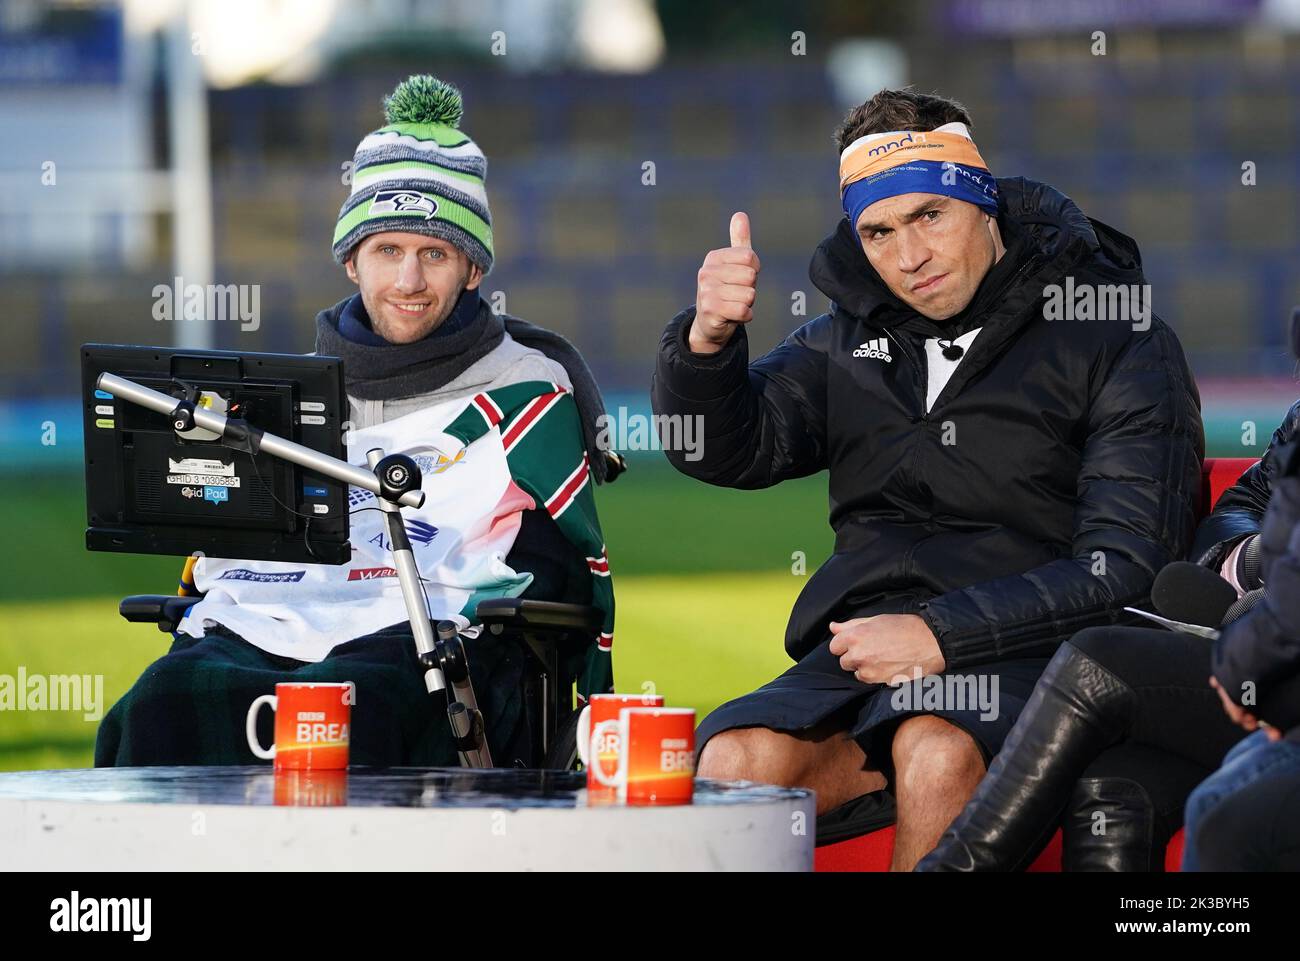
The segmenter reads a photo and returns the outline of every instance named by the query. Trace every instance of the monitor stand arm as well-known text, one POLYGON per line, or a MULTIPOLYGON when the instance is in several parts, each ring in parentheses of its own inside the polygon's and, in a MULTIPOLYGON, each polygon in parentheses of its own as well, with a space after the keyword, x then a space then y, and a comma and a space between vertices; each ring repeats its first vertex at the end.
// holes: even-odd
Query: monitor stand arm
POLYGON ((169 417, 178 434, 201 428, 216 434, 224 445, 250 454, 264 452, 375 494, 385 518, 390 546, 427 691, 432 695, 446 690, 446 710, 462 766, 476 769, 493 766, 482 719, 472 687, 464 644, 455 623, 444 619, 433 626, 416 561, 400 512, 401 506, 420 507, 425 499, 419 467, 409 456, 373 449, 367 452, 368 471, 294 442, 263 431, 239 418, 199 407, 192 386, 180 383, 187 397, 179 399, 105 371, 96 381, 96 388, 169 417))
POLYGON ((492 763, 484 732, 484 725, 471 682, 463 643, 455 622, 442 620, 433 628, 412 547, 400 513, 400 498, 409 491, 420 491, 422 480, 418 465, 409 457, 401 454, 385 455, 380 448, 367 451, 367 462, 380 483, 379 506, 384 513, 391 553, 398 576, 420 663, 425 672, 426 688, 430 694, 447 689, 447 712, 453 736, 463 767, 490 767, 492 763))

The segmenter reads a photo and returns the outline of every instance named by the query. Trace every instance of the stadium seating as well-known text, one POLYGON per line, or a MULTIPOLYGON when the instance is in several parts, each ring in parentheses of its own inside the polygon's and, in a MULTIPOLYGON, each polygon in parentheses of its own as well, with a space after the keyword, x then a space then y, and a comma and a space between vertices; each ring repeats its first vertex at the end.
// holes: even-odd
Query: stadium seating
MULTIPOLYGON (((895 828, 891 825, 873 830, 868 830, 858 836, 819 845, 815 853, 815 870, 820 872, 887 871, 892 857, 895 828)), ((1211 458, 1204 461, 1201 503, 1207 514, 1218 499, 1255 461, 1250 458, 1211 458)), ((1032 872, 1059 872, 1061 868, 1062 835, 1059 830, 1028 870, 1032 872)), ((1184 832, 1180 829, 1169 842, 1165 854, 1165 871, 1177 871, 1181 862, 1184 832)))

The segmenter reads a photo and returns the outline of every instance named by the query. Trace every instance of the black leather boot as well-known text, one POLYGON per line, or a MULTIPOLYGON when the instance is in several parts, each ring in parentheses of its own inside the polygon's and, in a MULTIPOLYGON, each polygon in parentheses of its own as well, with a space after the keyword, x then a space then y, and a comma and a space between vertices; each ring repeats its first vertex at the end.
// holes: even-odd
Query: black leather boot
POLYGON ((1085 778, 1078 781, 1063 821, 1062 869, 1067 871, 1110 872, 1150 872, 1163 870, 1164 845, 1157 845, 1154 807, 1143 786, 1135 781, 1119 778, 1085 778))
POLYGON ((1127 740, 1101 753, 1082 775, 1071 798, 1062 825, 1063 836, 1062 867, 1064 871, 1117 872, 1126 871, 1163 872, 1169 838, 1182 826, 1183 809, 1190 792, 1213 770, 1185 758, 1127 740))
POLYGON ((1137 695, 1117 677, 1067 642, 1058 649, 970 802, 945 833, 936 848, 919 862, 917 871, 1017 871, 1028 866, 1051 837, 1081 775, 1096 756, 1128 730, 1136 710, 1137 695))

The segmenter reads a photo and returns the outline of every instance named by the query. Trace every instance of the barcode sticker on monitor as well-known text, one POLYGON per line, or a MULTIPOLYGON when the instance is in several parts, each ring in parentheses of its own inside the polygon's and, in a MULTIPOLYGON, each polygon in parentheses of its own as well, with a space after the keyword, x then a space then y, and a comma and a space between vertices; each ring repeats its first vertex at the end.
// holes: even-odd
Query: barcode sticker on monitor
POLYGON ((213 475, 231 477, 235 476, 235 468, 234 463, 227 464, 220 460, 201 458, 182 458, 178 460, 168 457, 168 470, 172 473, 183 473, 213 475))

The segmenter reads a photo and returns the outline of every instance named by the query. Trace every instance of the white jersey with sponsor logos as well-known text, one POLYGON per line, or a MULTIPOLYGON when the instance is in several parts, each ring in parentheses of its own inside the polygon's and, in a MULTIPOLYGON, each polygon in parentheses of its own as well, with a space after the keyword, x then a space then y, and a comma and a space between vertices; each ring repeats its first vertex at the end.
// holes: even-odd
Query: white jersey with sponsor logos
MULTIPOLYGON (((426 500, 421 509, 403 508, 402 513, 434 619, 449 618, 467 626, 466 606, 484 596, 517 596, 531 583, 531 574, 515 572, 505 561, 520 526, 520 511, 534 506, 532 498, 513 482, 503 445, 487 441, 467 446, 444 430, 467 406, 462 398, 351 433, 348 446, 349 462, 365 467, 365 451, 375 447, 412 456, 421 469, 426 500)), ((195 585, 205 596, 180 623, 179 632, 200 638, 211 624, 220 624, 268 652, 305 661, 320 661, 337 644, 408 620, 383 518, 372 493, 353 487, 349 492, 351 563, 340 566, 209 558, 201 558, 194 567, 195 585)))

